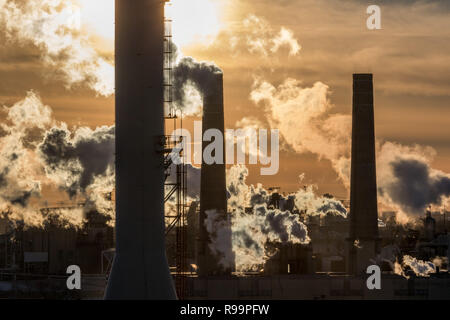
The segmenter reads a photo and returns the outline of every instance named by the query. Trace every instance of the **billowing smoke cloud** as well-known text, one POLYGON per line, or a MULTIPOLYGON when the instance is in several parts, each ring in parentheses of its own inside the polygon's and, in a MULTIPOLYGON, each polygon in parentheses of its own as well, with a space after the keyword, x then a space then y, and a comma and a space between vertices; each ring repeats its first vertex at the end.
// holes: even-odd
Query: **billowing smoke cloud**
POLYGON ((269 209, 266 204, 254 207, 251 213, 239 211, 233 211, 231 221, 231 229, 226 222, 221 221, 217 216, 217 212, 213 210, 207 212, 207 218, 205 222, 208 232, 212 235, 211 239, 210 248, 214 252, 221 258, 220 263, 227 268, 231 267, 235 259, 236 263, 236 270, 239 272, 257 270, 261 267, 268 258, 274 254, 268 251, 265 246, 269 243, 301 243, 306 244, 310 242, 306 226, 299 220, 299 216, 287 211, 284 212, 277 209, 269 209), (230 237, 232 240, 232 246, 228 245, 230 237), (231 246, 232 250, 228 250, 231 246))
POLYGON ((247 185, 246 181, 248 174, 248 169, 242 165, 230 167, 227 173, 228 205, 228 210, 231 215, 231 230, 226 223, 217 222, 217 213, 213 210, 207 213, 208 217, 206 224, 208 230, 212 235, 211 249, 222 258, 221 263, 228 268, 235 257, 237 272, 260 270, 264 263, 277 252, 267 244, 279 243, 283 244, 290 243, 308 244, 310 240, 307 228, 300 218, 299 209, 303 215, 335 215, 346 217, 347 213, 343 205, 338 201, 332 198, 318 197, 313 193, 313 188, 301 189, 297 193, 284 196, 280 196, 280 203, 289 200, 293 201, 298 210, 286 210, 280 204, 280 209, 273 207, 270 203, 273 194, 261 185, 247 185), (232 252, 228 252, 230 247, 226 242, 230 237, 230 231, 232 240, 232 252))
POLYGON ((0 138, 0 209, 2 213, 7 214, 13 219, 22 220, 29 224, 42 223, 42 217, 34 210, 30 208, 30 200, 40 197, 42 185, 42 181, 44 178, 39 158, 34 151, 37 145, 39 137, 52 122, 50 108, 42 104, 37 95, 30 91, 25 99, 17 103, 10 108, 3 107, 1 112, 5 113, 5 121, 1 125, 2 134, 0 138))
POLYGON ((226 269, 233 268, 233 264, 235 260, 234 250, 229 249, 233 247, 231 242, 232 237, 232 233, 231 224, 227 221, 223 219, 223 215, 217 212, 217 210, 209 210, 204 213, 206 213, 205 226, 210 236, 211 241, 209 244, 212 253, 219 259, 219 263, 226 269))
POLYGON ((64 127, 50 129, 46 134, 43 141, 39 146, 39 154, 43 161, 47 177, 72 198, 80 195, 86 199, 85 210, 94 209, 113 218, 113 204, 110 200, 115 185, 114 174, 115 132, 115 126, 109 127, 103 126, 94 130, 84 127, 77 129, 73 134, 64 127))
MULTIPOLYGON (((288 56, 295 56, 299 54, 301 50, 301 46, 295 37, 293 31, 286 27, 282 27, 277 31, 263 18, 250 13, 241 23, 237 25, 235 30, 230 34, 228 39, 229 47, 233 54, 240 53, 238 54, 248 53, 265 58, 274 58, 275 55, 281 51, 286 51, 288 56)), ((224 42, 224 33, 218 39, 218 41, 224 42)))
POLYGON ((437 267, 442 267, 447 261, 447 257, 441 257, 437 256, 429 261, 424 261, 416 258, 409 255, 402 255, 400 248, 396 245, 389 245, 382 248, 381 252, 373 262, 374 263, 379 265, 384 262, 389 264, 391 268, 394 273, 409 279, 408 271, 412 271, 416 276, 423 277, 429 277, 433 273, 437 273, 437 267))
POLYGON ((413 257, 408 255, 404 255, 403 257, 401 267, 402 265, 402 270, 401 275, 408 278, 408 277, 405 272, 409 269, 409 270, 413 271, 416 276, 425 277, 429 277, 431 273, 436 273, 436 267, 431 261, 427 261, 419 260, 413 257))
POLYGON ((108 96, 114 93, 114 64, 104 58, 94 49, 87 33, 81 27, 79 8, 75 0, 0 0, 0 25, 8 40, 24 46, 31 43, 40 50, 42 59, 46 66, 56 70, 55 74, 61 77, 67 88, 80 85, 86 85, 100 95, 108 96))
POLYGON ((203 104, 202 98, 210 89, 209 87, 212 82, 214 74, 222 73, 221 69, 217 67, 214 63, 206 62, 199 62, 190 57, 184 57, 178 62, 173 71, 174 81, 173 86, 174 90, 173 95, 173 100, 176 108, 182 109, 184 115, 194 115, 199 113, 203 104))
POLYGON ((93 130, 89 128, 80 128, 74 132, 74 138, 71 138, 72 133, 65 128, 53 128, 46 133, 44 140, 39 146, 40 153, 46 165, 46 174, 59 185, 72 197, 80 193, 86 193, 88 187, 94 183, 96 178, 102 175, 112 175, 114 163, 115 140, 114 127, 104 127, 93 130))
POLYGON ((58 123, 53 119, 51 110, 48 106, 44 105, 37 94, 29 91, 26 98, 10 107, 2 107, 5 114, 5 122, 1 124, 0 147, 0 212, 13 221, 21 221, 27 226, 40 226, 48 218, 41 208, 46 206, 40 203, 42 195, 42 187, 47 186, 61 189, 74 198, 80 197, 87 202, 83 209, 77 208, 61 210, 58 214, 60 219, 71 224, 79 224, 83 219, 84 210, 96 209, 101 213, 113 217, 112 203, 108 199, 108 195, 113 191, 114 181, 113 159, 114 155, 114 127, 103 127, 92 130, 88 128, 78 128, 73 132, 69 131, 64 123, 58 123))
MULTIPOLYGON (((349 183, 351 159, 351 116, 342 114, 332 114, 332 106, 328 99, 329 89, 325 84, 318 82, 311 87, 307 88, 302 87, 300 81, 293 79, 288 79, 278 87, 257 78, 250 96, 253 101, 263 107, 267 120, 271 127, 279 129, 282 137, 288 146, 298 153, 312 153, 318 155, 319 159, 326 159, 330 161, 338 176, 348 189, 349 183)), ((389 142, 377 142, 377 176, 379 196, 383 203, 399 210, 398 219, 405 218, 400 221, 406 222, 408 215, 423 214, 425 208, 430 205, 439 205, 450 197, 450 175, 431 167, 431 162, 436 152, 431 148, 417 146, 411 147, 389 142)))
POLYGON ((392 203, 405 213, 423 214, 429 205, 440 205, 444 199, 450 197, 450 175, 438 170, 432 169, 430 163, 433 158, 435 152, 430 148, 422 148, 417 146, 412 148, 390 143, 386 143, 380 148, 379 157, 380 173, 379 186, 379 195, 388 203, 392 203))
POLYGON ((271 53, 276 53, 280 48, 285 47, 289 49, 289 55, 295 56, 301 51, 301 47, 296 39, 295 39, 292 31, 284 27, 283 26, 277 35, 270 25, 263 19, 254 15, 250 15, 244 20, 243 25, 245 31, 248 49, 252 53, 259 53, 267 57, 271 53))
MULTIPOLYGON (((201 112, 202 100, 205 93, 209 91, 209 87, 213 75, 217 73, 222 73, 222 70, 212 62, 199 62, 191 57, 182 57, 176 45, 172 43, 172 55, 174 67, 173 72, 173 86, 174 90, 173 97, 174 104, 176 108, 182 110, 184 115, 197 115, 201 112)), ((246 48, 247 53, 255 54, 259 54, 265 57, 269 57, 283 49, 287 49, 289 56, 295 56, 300 52, 301 48, 292 31, 287 28, 283 27, 277 32, 263 19, 254 15, 250 15, 242 21, 239 32, 235 32, 229 39, 231 50, 235 51, 239 48, 246 48)))
POLYGON ((315 195, 313 186, 309 186, 300 190, 294 195, 295 203, 298 209, 302 211, 306 214, 310 216, 314 216, 318 215, 323 216, 332 215, 347 218, 347 211, 343 204, 339 201, 333 198, 323 197, 325 196, 319 197, 315 195))
POLYGON ((351 116, 339 114, 329 115, 333 107, 328 98, 328 87, 319 81, 309 88, 302 87, 300 81, 293 79, 288 79, 277 88, 264 80, 256 79, 251 96, 252 101, 263 106, 266 113, 267 119, 272 128, 280 129, 280 134, 289 146, 299 153, 307 152, 316 154, 321 158, 329 160, 345 185, 349 185, 350 164, 349 166, 351 133, 351 116))

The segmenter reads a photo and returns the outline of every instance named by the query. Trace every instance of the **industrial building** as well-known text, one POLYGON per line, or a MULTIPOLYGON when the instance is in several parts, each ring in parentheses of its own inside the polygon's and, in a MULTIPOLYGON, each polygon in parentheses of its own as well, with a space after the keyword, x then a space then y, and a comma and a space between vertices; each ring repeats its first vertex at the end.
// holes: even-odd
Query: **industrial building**
MULTIPOLYGON (((86 276, 86 290, 84 294, 96 296, 104 291, 105 280, 102 260, 104 252, 114 246, 114 230, 109 223, 111 219, 94 211, 86 211, 85 220, 81 226, 68 226, 55 219, 61 209, 67 210, 71 207, 53 207, 41 209, 48 218, 41 227, 26 227, 20 224, 15 225, 6 218, 0 219, 0 296, 9 298, 13 295, 18 298, 27 297, 64 299, 73 295, 73 293, 68 292, 65 284, 67 266, 78 265, 86 276), (94 288, 88 286, 95 282, 94 288)), ((82 207, 84 203, 77 206, 82 207)))
MULTIPOLYGON (((14 294, 19 297, 48 297, 50 292, 59 292, 63 298, 73 294, 64 289, 64 273, 67 265, 76 264, 83 269, 83 288, 76 298, 137 299, 421 299, 450 299, 448 262, 426 277, 396 274, 390 264, 383 265, 383 290, 367 290, 365 268, 374 262, 386 246, 395 246, 400 254, 408 254, 423 259, 450 256, 450 236, 446 228, 447 221, 444 215, 444 226, 429 213, 421 226, 408 227, 396 224, 391 214, 381 215, 383 227, 379 227, 376 175, 373 76, 369 74, 353 74, 353 106, 351 188, 348 218, 330 215, 307 216, 296 208, 293 199, 285 199, 277 192, 272 192, 268 206, 298 215, 307 227, 311 240, 310 244, 266 243, 274 254, 269 257, 260 271, 236 273, 233 267, 225 268, 219 264, 219 257, 211 249, 211 234, 205 223, 211 210, 216 212, 214 223, 231 229, 231 221, 227 203, 226 168, 225 163, 202 163, 200 199, 187 204, 186 191, 187 186, 185 164, 175 164, 170 156, 183 137, 167 137, 166 126, 169 121, 176 125, 182 121, 172 105, 172 61, 171 36, 164 15, 164 0, 116 0, 116 230, 109 226, 109 220, 95 212, 88 212, 82 229, 73 229, 50 222, 43 229, 24 229, 19 226, 11 227, 7 219, 0 222, 0 263, 2 267, 0 287, 4 295, 14 294), (175 209, 168 214, 163 207, 171 201, 175 209)), ((203 100, 203 133, 210 129, 225 131, 224 119, 223 73, 216 73, 203 100)), ((232 232, 225 243, 232 250, 232 232)))

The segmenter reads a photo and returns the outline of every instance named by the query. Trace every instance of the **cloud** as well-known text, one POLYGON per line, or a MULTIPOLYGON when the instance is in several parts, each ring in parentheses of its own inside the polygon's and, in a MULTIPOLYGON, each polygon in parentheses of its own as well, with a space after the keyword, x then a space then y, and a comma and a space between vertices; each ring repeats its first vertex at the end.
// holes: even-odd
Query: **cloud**
POLYGON ((227 174, 228 204, 228 210, 231 215, 231 229, 229 223, 217 216, 217 212, 213 210, 206 212, 207 216, 205 224, 211 236, 210 249, 220 257, 220 263, 225 267, 232 267, 234 263, 238 272, 258 270, 273 253, 268 251, 266 245, 270 243, 301 243, 306 244, 310 241, 306 226, 300 221, 299 216, 288 211, 282 211, 278 209, 269 208, 267 202, 269 193, 261 187, 247 186, 246 181, 248 174, 248 169, 244 166, 240 165, 231 167, 227 174), (245 211, 248 206, 252 206, 252 212, 245 211), (232 239, 231 246, 228 239, 232 239))
POLYGON ((0 138, 0 211, 13 221, 22 221, 27 226, 40 226, 48 218, 41 209, 42 186, 50 186, 64 191, 73 198, 80 197, 85 198, 86 204, 82 211, 76 207, 72 209, 60 210, 58 218, 68 223, 79 223, 84 220, 82 214, 87 210, 94 210, 113 218, 112 202, 108 200, 108 196, 114 189, 114 127, 101 127, 94 130, 82 127, 70 132, 65 123, 59 123, 53 119, 50 107, 43 104, 39 96, 31 90, 24 99, 9 107, 2 107, 6 120, 1 126, 3 133, 0 138))
POLYGON ((2 110, 6 115, 6 121, 0 125, 4 133, 0 138, 0 210, 5 213, 6 212, 15 219, 22 219, 28 223, 41 223, 42 219, 37 212, 33 212, 30 208, 30 201, 34 198, 39 198, 41 194, 42 185, 41 181, 43 177, 39 158, 34 151, 36 147, 36 135, 40 135, 52 122, 50 115, 51 111, 49 107, 42 104, 38 96, 33 92, 29 92, 26 98, 12 106, 11 108, 3 107, 2 110))
POLYGON ((308 186, 308 187, 301 189, 295 193, 295 203, 298 209, 305 212, 308 216, 314 216, 318 215, 323 216, 332 215, 347 218, 347 211, 343 204, 339 201, 333 198, 325 197, 318 197, 314 194, 314 190, 313 186, 308 186))
MULTIPOLYGON (((262 109, 267 120, 272 128, 279 129, 281 135, 287 144, 296 152, 300 154, 309 153, 315 154, 321 159, 329 160, 333 168, 345 187, 349 188, 351 159, 351 115, 333 113, 333 107, 328 98, 330 88, 321 82, 317 82, 311 87, 303 87, 300 81, 289 78, 277 87, 264 80, 256 79, 249 98, 262 109)), ((382 202, 389 206, 397 208, 400 214, 412 216, 423 214, 428 205, 440 205, 450 197, 450 175, 432 168, 431 163, 436 151, 430 147, 415 146, 411 147, 391 142, 377 140, 377 171, 378 193, 382 202)))
POLYGON ((282 27, 279 33, 273 40, 273 46, 271 49, 272 52, 277 52, 281 47, 285 46, 289 48, 289 55, 293 56, 297 55, 300 51, 301 47, 298 42, 294 37, 293 31, 288 29, 284 27, 282 27))
POLYGON ((237 272, 260 270, 266 261, 277 252, 269 244, 285 244, 289 243, 308 244, 310 240, 306 225, 301 221, 299 211, 308 216, 322 215, 321 216, 331 215, 347 217, 346 209, 337 199, 325 197, 319 197, 314 194, 313 188, 301 189, 296 193, 285 196, 280 195, 280 207, 274 207, 271 202, 272 192, 268 191, 261 184, 255 185, 247 185, 248 169, 241 164, 230 168, 227 172, 228 210, 231 217, 231 226, 219 216, 215 210, 207 211, 206 227, 211 236, 210 249, 219 256, 222 265, 230 268, 235 261, 237 272), (291 208, 287 205, 289 201, 293 204, 291 208), (230 246, 229 242, 229 238, 233 239, 230 246))
POLYGON ((60 128, 52 128, 46 134, 43 141, 39 146, 39 152, 45 163, 46 174, 60 186, 64 185, 64 189, 70 196, 74 196, 79 193, 85 193, 88 187, 93 184, 96 177, 107 173, 112 174, 114 163, 115 142, 114 127, 108 127, 104 126, 94 130, 85 127, 77 129, 71 138, 72 133, 64 127, 60 128))
POLYGON ((431 167, 431 162, 434 156, 435 152, 432 148, 426 148, 418 146, 412 147, 403 146, 395 143, 387 142, 380 147, 378 155, 379 194, 385 202, 396 206, 405 213, 422 215, 429 205, 441 205, 444 199, 450 197, 450 175, 431 167))
POLYGON ((404 255, 402 261, 403 272, 407 270, 408 269, 412 270, 415 274, 416 276, 425 277, 429 277, 431 273, 435 273, 436 271, 436 267, 431 261, 427 261, 419 260, 413 257, 408 255, 404 255))
POLYGON ((334 168, 345 185, 349 186, 349 167, 348 160, 350 156, 351 122, 351 116, 337 113, 331 114, 333 107, 328 98, 329 92, 328 86, 321 82, 317 82, 311 87, 303 87, 300 81, 288 77, 280 86, 276 87, 264 80, 256 79, 250 97, 253 102, 262 106, 268 120, 273 129, 279 129, 282 137, 297 153, 312 153, 331 161, 334 168))
POLYGON ((53 0, 31 0, 27 1, 13 0, 5 0, 0 3, 0 24, 9 44, 16 44, 24 48, 32 45, 38 49, 40 57, 45 66, 53 71, 50 76, 55 76, 64 83, 68 89, 78 86, 86 86, 93 90, 99 95, 108 96, 114 93, 114 68, 113 63, 101 56, 94 48, 89 36, 86 31, 81 28, 80 15, 80 10, 75 1, 53 0))
MULTIPOLYGON (((277 33, 266 20, 255 15, 251 14, 246 17, 242 23, 243 33, 245 36, 245 42, 247 49, 250 53, 266 56, 277 53, 281 48, 287 48, 289 56, 294 56, 300 53, 301 47, 297 39, 295 39, 293 31, 285 27, 281 27, 280 31, 277 33)), ((233 48, 239 48, 241 40, 236 37, 232 38, 233 43, 233 48)))
POLYGON ((200 113, 204 95, 210 91, 210 86, 214 78, 213 78, 215 74, 222 73, 222 70, 212 62, 199 62, 190 57, 182 57, 177 63, 173 70, 173 100, 176 108, 182 110, 184 116, 195 115, 200 113))

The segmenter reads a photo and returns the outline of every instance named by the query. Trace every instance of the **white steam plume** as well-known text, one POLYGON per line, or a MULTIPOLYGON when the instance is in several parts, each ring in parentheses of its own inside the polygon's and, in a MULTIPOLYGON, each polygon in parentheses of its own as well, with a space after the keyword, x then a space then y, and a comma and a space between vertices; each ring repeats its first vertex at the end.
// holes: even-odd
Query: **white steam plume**
POLYGON ((39 198, 41 194, 42 180, 45 180, 40 163, 40 159, 34 151, 39 141, 35 136, 43 133, 52 122, 50 108, 42 104, 38 96, 34 92, 29 92, 26 98, 10 108, 3 107, 1 112, 6 113, 5 118, 5 122, 1 124, 0 145, 0 209, 2 213, 7 214, 13 220, 23 220, 27 225, 42 224, 43 218, 30 201, 34 198, 39 198))
POLYGON ((14 42, 25 47, 31 43, 41 51, 41 57, 46 66, 58 71, 67 88, 71 88, 78 85, 86 85, 100 95, 108 96, 114 93, 114 68, 113 63, 100 56, 93 46, 86 31, 81 28, 80 9, 75 0, 2 0, 0 4, 0 24, 2 31, 10 42, 14 42))
POLYGON ((295 203, 298 209, 302 211, 309 216, 316 216, 318 215, 323 216, 332 215, 347 218, 347 211, 343 204, 339 201, 333 198, 329 198, 324 196, 320 197, 315 195, 313 186, 306 186, 308 187, 299 190, 295 195, 295 203))
MULTIPOLYGON (((255 15, 250 15, 243 21, 242 30, 246 38, 246 46, 250 53, 257 53, 266 56, 276 53, 282 48, 288 49, 289 55, 293 57, 300 53, 301 47, 297 40, 295 39, 294 34, 291 30, 283 26, 278 33, 274 30, 266 20, 255 15)), ((235 43, 233 47, 239 47, 239 44, 235 43)), ((234 41, 235 42, 239 41, 236 37, 234 41)))
POLYGON ((205 94, 209 91, 214 75, 218 73, 222 73, 221 69, 211 62, 199 62, 190 57, 183 57, 176 65, 173 70, 173 89, 174 87, 173 98, 174 104, 176 108, 182 110, 185 116, 201 114, 201 107, 204 104, 202 100, 205 94))
MULTIPOLYGON (((416 276, 423 277, 429 277, 430 275, 431 274, 436 272, 436 266, 430 261, 426 261, 420 260, 408 255, 404 255, 402 259, 402 265, 401 263, 402 268, 400 274, 401 275, 407 278, 409 278, 408 277, 405 272, 408 269, 412 270, 416 276)), ((398 267, 396 270, 399 271, 398 267)))
POLYGON ((379 194, 384 202, 397 207, 400 212, 422 215, 429 205, 441 205, 450 195, 450 175, 441 171, 431 168, 431 162, 435 154, 434 148, 417 146, 411 147, 403 146, 395 143, 385 142, 379 149, 378 156, 379 194))
MULTIPOLYGON (((2 110, 5 114, 5 122, 0 125, 0 211, 14 221, 21 221, 27 226, 40 226, 47 218, 41 208, 42 189, 44 185, 58 188, 74 198, 80 196, 86 200, 84 211, 94 209, 103 214, 113 217, 112 203, 108 200, 108 196, 113 191, 114 181, 113 161, 114 157, 114 127, 102 127, 95 130, 88 128, 79 128, 72 132, 67 129, 67 125, 53 120, 51 109, 42 103, 38 95, 30 90, 25 98, 10 107, 3 107, 2 110)), ((83 219, 81 209, 75 208, 59 213, 60 218, 66 222, 79 224, 83 219)))
POLYGON ((416 276, 423 277, 429 277, 433 273, 437 272, 437 267, 440 267, 446 263, 446 257, 441 257, 437 256, 429 261, 424 261, 416 258, 409 255, 402 255, 400 248, 396 245, 389 245, 382 248, 381 252, 373 262, 375 264, 379 265, 384 262, 388 263, 391 267, 393 272, 399 275, 408 279, 408 271, 412 271, 416 276))
MULTIPOLYGON (((300 81, 293 79, 288 79, 278 87, 260 79, 256 79, 250 98, 264 109, 267 120, 272 128, 277 128, 286 143, 298 153, 312 153, 330 161, 338 176, 346 187, 349 188, 351 157, 351 115, 331 113, 333 107, 328 98, 329 90, 325 84, 318 82, 311 87, 302 87, 300 81)), ((406 222, 411 215, 423 214, 425 208, 430 205, 440 205, 450 197, 450 175, 441 171, 433 169, 430 164, 436 151, 429 147, 413 146, 405 146, 395 143, 377 141, 377 178, 379 195, 384 204, 396 208, 399 213, 397 218, 404 218, 402 222, 406 222)))
POLYGON ((248 174, 248 169, 242 165, 230 167, 227 172, 228 210, 231 216, 231 231, 227 223, 222 223, 214 210, 207 212, 207 218, 206 225, 208 232, 212 235, 211 250, 221 257, 221 263, 228 268, 232 261, 236 261, 236 270, 240 272, 260 270, 265 262, 274 254, 273 247, 267 246, 272 243, 295 243, 308 244, 310 240, 306 226, 301 220, 300 211, 304 215, 335 215, 346 217, 347 213, 343 205, 338 201, 332 198, 318 197, 313 193, 313 188, 301 189, 296 193, 281 197, 282 200, 292 199, 298 210, 286 210, 274 208, 270 204, 272 193, 264 188, 261 184, 255 185, 247 185, 246 181, 248 174), (229 252, 226 240, 230 238, 230 231, 232 240, 232 252, 229 252))
MULTIPOLYGON (((92 187, 100 176, 113 177, 114 154, 115 148, 114 144, 115 138, 114 131, 115 127, 108 127, 104 126, 94 130, 85 127, 79 128, 73 133, 64 127, 52 127, 46 134, 43 141, 39 146, 39 154, 44 161, 47 176, 68 193, 72 197, 80 193, 86 193, 88 187, 92 187)), ((108 184, 113 183, 112 179, 107 179, 103 178, 103 182, 108 184)))

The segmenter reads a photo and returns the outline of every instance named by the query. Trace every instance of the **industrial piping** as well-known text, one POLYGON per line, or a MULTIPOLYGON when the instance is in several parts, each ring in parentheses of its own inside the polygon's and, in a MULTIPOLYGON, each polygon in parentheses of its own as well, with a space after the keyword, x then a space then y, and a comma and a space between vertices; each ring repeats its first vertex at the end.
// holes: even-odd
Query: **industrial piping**
POLYGON ((116 102, 116 253, 106 292, 105 299, 177 299, 165 252, 164 195, 164 172, 163 161, 164 127, 164 79, 163 74, 164 52, 164 0, 116 0, 115 48, 116 102))

